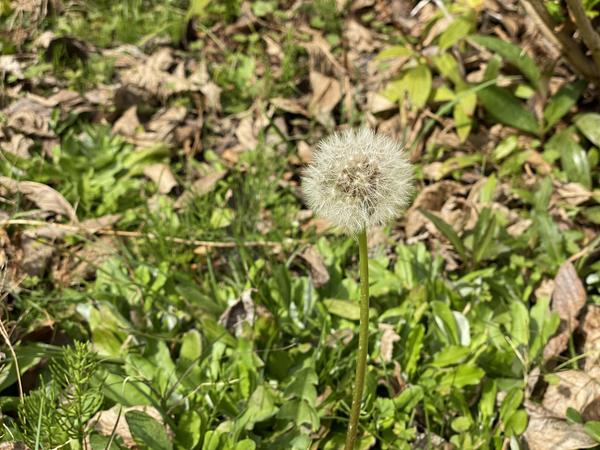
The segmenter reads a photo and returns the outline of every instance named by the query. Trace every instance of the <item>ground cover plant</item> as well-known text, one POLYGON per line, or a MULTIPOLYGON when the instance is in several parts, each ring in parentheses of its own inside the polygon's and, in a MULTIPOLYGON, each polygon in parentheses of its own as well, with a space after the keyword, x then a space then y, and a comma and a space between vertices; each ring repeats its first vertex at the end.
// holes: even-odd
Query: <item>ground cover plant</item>
POLYGON ((0 449, 343 449, 350 414, 360 315, 358 242, 310 210, 302 195, 301 176, 320 140, 335 131, 366 126, 401 143, 414 168, 414 191, 403 216, 368 230, 370 312, 366 377, 356 449, 578 449, 600 445, 600 284, 598 251, 600 218, 597 11, 597 1, 394 1, 180 0, 74 1, 0 0, 0 336, 0 449))

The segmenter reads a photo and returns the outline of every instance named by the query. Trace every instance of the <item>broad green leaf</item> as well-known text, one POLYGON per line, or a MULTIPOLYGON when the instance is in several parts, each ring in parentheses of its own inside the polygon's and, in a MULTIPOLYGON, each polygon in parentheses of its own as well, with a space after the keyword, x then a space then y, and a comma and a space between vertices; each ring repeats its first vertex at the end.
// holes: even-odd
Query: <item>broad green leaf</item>
POLYGON ((507 434, 512 435, 518 435, 522 434, 525 430, 527 426, 527 422, 528 418, 527 412, 523 409, 519 409, 512 414, 505 424, 507 434))
POLYGON ((434 64, 441 75, 447 78, 458 88, 462 88, 466 87, 466 84, 462 77, 459 67, 458 63, 453 55, 449 53, 445 52, 431 58, 434 64))
POLYGON ((465 17, 459 17, 453 20, 440 36, 438 44, 440 49, 442 51, 452 46, 468 35, 471 31, 474 25, 472 21, 465 17))
POLYGON ((278 418, 291 420, 298 426, 309 425, 314 432, 318 429, 320 422, 318 414, 314 407, 310 405, 307 401, 299 399, 293 399, 295 400, 288 401, 282 406, 277 415, 278 418))
POLYGON ((252 430, 255 424, 265 420, 275 415, 279 409, 275 403, 275 398, 271 391, 271 389, 260 384, 254 391, 248 400, 247 405, 243 413, 236 421, 233 428, 238 432, 244 429, 248 430, 252 430))
POLYGON ((476 107, 477 97, 475 93, 469 92, 460 96, 458 101, 455 105, 453 111, 455 126, 458 135, 461 143, 464 143, 469 135, 473 124, 473 114, 476 107))
POLYGON ((499 143, 494 150, 493 153, 494 160, 498 162, 510 155, 513 151, 517 149, 518 145, 518 139, 516 135, 510 135, 499 143))
POLYGON ((481 90, 477 94, 482 104, 490 116, 494 119, 506 125, 534 134, 538 134, 540 130, 539 124, 532 113, 524 108, 522 103, 506 89, 496 86, 491 86, 481 90))
POLYGON ((534 218, 534 222, 545 253, 554 263, 559 264, 564 260, 563 238, 557 226, 550 216, 547 214, 537 213, 534 218))
POLYGON ((443 388, 453 387, 460 388, 469 385, 474 385, 479 384, 485 373, 483 369, 471 364, 467 364, 463 365, 460 365, 446 373, 439 382, 439 386, 443 388))
POLYGON ((288 397, 296 397, 307 401, 310 405, 314 405, 317 396, 317 392, 315 387, 318 383, 318 378, 314 368, 306 367, 294 374, 294 378, 291 384, 286 389, 284 394, 288 397))
POLYGON ((575 118, 575 124, 577 127, 586 138, 595 145, 600 147, 600 114, 596 113, 587 113, 579 115, 575 118))
POLYGON ((186 370, 191 365, 195 363, 197 364, 202 354, 202 339, 200 334, 197 330, 193 329, 183 334, 179 356, 177 363, 177 368, 180 370, 186 370))
POLYGON ((544 110, 545 130, 549 129, 559 121, 576 103, 581 94, 587 85, 587 82, 583 80, 579 80, 574 82, 564 84, 549 100, 544 110))
POLYGON ((170 450, 173 448, 165 429, 165 425, 161 424, 144 412, 135 410, 126 412, 125 417, 131 433, 137 444, 145 448, 156 450, 170 450))
POLYGON ((398 45, 394 46, 387 47, 380 52, 380 53, 376 55, 375 60, 381 60, 388 59, 398 57, 407 57, 412 56, 414 52, 409 47, 398 45))
POLYGON ((432 222, 436 227, 451 243, 459 254, 462 260, 466 262, 467 256, 466 249, 462 241, 458 235, 451 226, 439 217, 428 211, 423 209, 419 209, 420 212, 432 222))
POLYGON ((496 230, 496 217, 490 208, 485 208, 481 213, 475 227, 474 234, 473 262, 477 264, 486 257, 491 244, 496 230))
POLYGON ((514 387, 509 390, 501 403, 499 411, 502 422, 506 423, 512 414, 514 414, 520 406, 523 399, 523 390, 517 387, 514 387))
POLYGON ((410 385, 405 389, 396 397, 393 400, 395 407, 400 411, 404 411, 411 412, 416 406, 424 397, 424 392, 422 387, 418 385, 410 385))
POLYGON ((327 299, 322 302, 330 313, 349 320, 359 320, 360 316, 360 307, 358 303, 353 301, 336 299, 327 299))
POLYGON ((427 65, 422 64, 407 70, 403 78, 405 85, 406 92, 408 93, 410 103, 413 108, 422 108, 426 103, 431 91, 432 82, 432 78, 430 70, 427 65))
POLYGON ((560 318, 557 313, 550 312, 550 296, 538 298, 536 302, 532 307, 530 313, 530 342, 529 357, 532 361, 541 355, 543 348, 550 337, 554 334, 560 323, 560 318))
POLYGON ((434 316, 435 321, 439 328, 446 337, 448 344, 461 345, 460 333, 454 316, 446 303, 439 301, 432 301, 431 306, 434 316))
POLYGON ((587 434, 598 442, 600 442, 600 421, 589 421, 584 424, 584 429, 587 434))
POLYGON ((571 407, 568 407, 566 412, 566 416, 567 420, 573 423, 583 423, 583 418, 582 416, 578 411, 571 407))
POLYGON ((191 449, 195 448, 200 443, 202 428, 202 419, 199 413, 193 410, 186 410, 180 417, 177 427, 176 438, 177 442, 181 447, 191 449))
POLYGON ((585 187, 591 189, 591 176, 589 164, 585 150, 574 140, 572 133, 572 129, 565 129, 555 134, 546 144, 545 148, 550 151, 559 152, 561 159, 561 163, 569 181, 580 183, 585 187))
POLYGON ((471 350, 467 347, 461 346, 451 345, 444 348, 434 356, 434 358, 431 364, 436 367, 444 367, 461 363, 471 354, 471 350))
POLYGON ((256 448, 256 443, 250 439, 245 439, 243 440, 238 442, 235 446, 233 450, 255 450, 256 448))
POLYGON ((529 314, 525 305, 521 302, 516 300, 511 302, 510 306, 511 324, 511 338, 516 345, 520 345, 527 346, 529 342, 529 314))
POLYGON ((423 341, 425 333, 425 327, 421 324, 416 324, 410 331, 405 344, 403 347, 402 360, 402 366, 408 375, 413 375, 416 371, 418 362, 420 358, 420 354, 423 346, 423 341))
POLYGON ((473 35, 468 38, 477 44, 481 45, 498 54, 505 60, 520 70, 523 75, 528 78, 532 85, 537 89, 540 87, 540 81, 541 75, 537 64, 526 54, 524 50, 514 44, 491 36, 477 35, 473 35))
POLYGON ((582 213, 586 219, 595 224, 600 224, 600 206, 592 206, 594 207, 585 208, 582 212, 582 213))
POLYGON ((493 416, 496 412, 496 401, 497 385, 495 379, 486 379, 483 384, 483 388, 481 396, 479 403, 479 410, 484 417, 489 418, 493 416))

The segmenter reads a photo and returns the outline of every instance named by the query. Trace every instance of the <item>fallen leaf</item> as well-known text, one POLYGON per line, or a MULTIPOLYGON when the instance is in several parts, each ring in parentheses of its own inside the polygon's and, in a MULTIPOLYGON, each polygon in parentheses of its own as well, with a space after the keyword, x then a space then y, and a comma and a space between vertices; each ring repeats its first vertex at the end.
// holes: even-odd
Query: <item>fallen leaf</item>
POLYGON ((555 286, 552 298, 552 304, 551 308, 553 312, 557 312, 561 320, 557 334, 548 341, 544 350, 544 360, 548 360, 562 353, 567 347, 568 342, 573 331, 579 323, 577 318, 586 301, 586 291, 572 263, 568 261, 561 265, 555 279, 555 286))
POLYGON ((316 288, 318 288, 324 285, 329 281, 330 277, 327 268, 321 255, 317 249, 313 246, 309 246, 300 256, 309 264, 310 269, 311 277, 316 288))
POLYGON ((333 78, 324 75, 313 70, 310 74, 310 82, 312 90, 312 97, 309 106, 309 110, 315 113, 317 117, 322 117, 328 115, 335 107, 342 97, 340 82, 333 78))
POLYGON ((586 311, 581 324, 581 329, 583 333, 584 337, 583 352, 586 356, 584 370, 592 376, 598 376, 600 369, 600 306, 597 305, 590 304, 586 306, 586 311))
POLYGON ((164 101, 172 95, 185 92, 201 91, 201 86, 192 79, 188 79, 185 75, 182 65, 176 65, 175 70, 170 71, 171 67, 176 64, 175 59, 170 48, 165 47, 159 49, 154 53, 132 67, 121 72, 121 79, 124 84, 130 84, 141 88, 149 92, 164 101))
POLYGON ((575 206, 583 203, 587 201, 592 197, 592 193, 588 190, 582 185, 578 183, 567 183, 560 186, 557 190, 557 192, 561 199, 565 201, 569 204, 575 206))
POLYGON ((524 434, 527 444, 529 450, 575 450, 595 447, 598 443, 586 433, 582 425, 568 422, 551 416, 530 416, 527 428, 524 434))
POLYGON ((187 205, 190 200, 195 196, 201 196, 208 193, 216 186, 217 182, 223 178, 226 175, 227 171, 223 170, 210 173, 200 178, 193 183, 189 190, 183 193, 176 201, 174 206, 177 210, 187 205))
POLYGON ((447 180, 444 180, 428 186, 421 190, 417 197, 408 211, 406 215, 406 233, 407 237, 415 236, 429 221, 419 212, 419 208, 434 212, 439 212, 450 197, 456 194, 461 193, 465 190, 462 185, 456 182, 447 180))
POLYGON ((18 100, 10 105, 2 111, 8 119, 7 126, 20 133, 46 138, 51 138, 55 136, 50 129, 50 122, 51 108, 43 105, 29 98, 25 97, 18 100))
POLYGON ((15 55, 0 55, 0 74, 4 74, 6 73, 11 75, 15 78, 19 80, 24 79, 24 71, 23 73, 24 66, 17 58, 15 55))
POLYGON ((162 194, 167 194, 178 184, 169 166, 163 163, 157 163, 145 166, 143 171, 144 175, 154 182, 158 187, 158 192, 162 194))
POLYGON ((243 291, 239 298, 232 303, 222 314, 219 319, 219 323, 223 326, 236 337, 241 337, 243 333, 245 325, 253 326, 255 319, 255 307, 254 302, 252 299, 252 294, 256 290, 251 288, 243 291))
POLYGON ((12 134, 10 141, 0 143, 2 150, 12 154, 16 155, 21 158, 29 158, 30 156, 29 150, 33 147, 34 141, 28 137, 22 134, 12 134))
POLYGON ((127 109, 119 119, 113 124, 112 131, 115 134, 120 134, 127 137, 134 137, 139 130, 141 126, 137 113, 137 106, 134 105, 127 109))
POLYGON ((299 156, 301 162, 305 164, 307 164, 312 161, 312 150, 308 144, 304 141, 299 141, 298 144, 298 158, 299 156))
POLYGON ((558 382, 554 382, 548 386, 543 398, 542 406, 556 417, 562 418, 566 417, 567 409, 572 408, 582 413, 584 409, 600 396, 600 383, 588 374, 579 370, 567 370, 552 374, 558 379, 558 382))
POLYGON ((385 97, 376 93, 369 93, 367 98, 368 108, 371 113, 376 114, 388 113, 390 112, 397 111, 399 107, 397 103, 391 101, 385 97))
POLYGON ((235 131, 235 134, 241 146, 246 150, 252 150, 256 148, 258 144, 257 136, 255 136, 252 117, 247 115, 246 117, 242 118, 235 131))
POLYGON ((76 222, 77 218, 75 210, 65 198, 58 192, 49 186, 44 184, 30 181, 17 181, 7 177, 0 176, 0 185, 14 193, 19 192, 23 194, 28 199, 37 205, 41 210, 63 215, 69 218, 71 221, 76 222))
POLYGON ((275 97, 270 99, 270 103, 276 107, 286 112, 303 116, 308 117, 310 116, 309 112, 306 109, 301 102, 295 99, 291 99, 279 97, 275 97))
POLYGON ((384 323, 379 323, 379 329, 382 333, 380 340, 380 357, 383 362, 387 363, 392 361, 393 351, 393 347, 394 343, 400 341, 401 339, 394 329, 392 325, 384 323))
POLYGON ((116 405, 111 408, 97 413, 88 421, 88 426, 93 426, 94 430, 105 436, 110 436, 114 434, 121 437, 126 448, 138 448, 129 428, 129 426, 125 417, 126 413, 130 411, 141 411, 165 426, 168 435, 173 437, 173 432, 167 424, 165 424, 159 411, 155 408, 151 406, 141 406, 123 407, 116 405))
POLYGON ((0 450, 30 450, 30 449, 25 443, 21 442, 3 442, 5 443, 0 443, 0 450))

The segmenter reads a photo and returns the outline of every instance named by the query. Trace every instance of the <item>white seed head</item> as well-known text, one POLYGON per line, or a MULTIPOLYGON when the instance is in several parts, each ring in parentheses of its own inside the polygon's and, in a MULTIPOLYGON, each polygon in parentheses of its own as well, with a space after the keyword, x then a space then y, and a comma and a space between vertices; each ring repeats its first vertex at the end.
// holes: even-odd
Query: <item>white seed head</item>
POLYGON ((331 135, 319 142, 312 161, 303 173, 302 189, 306 200, 312 210, 346 232, 353 234, 371 226, 382 225, 396 217, 408 204, 412 190, 412 168, 399 144, 386 135, 378 134, 367 128, 349 130, 331 135))

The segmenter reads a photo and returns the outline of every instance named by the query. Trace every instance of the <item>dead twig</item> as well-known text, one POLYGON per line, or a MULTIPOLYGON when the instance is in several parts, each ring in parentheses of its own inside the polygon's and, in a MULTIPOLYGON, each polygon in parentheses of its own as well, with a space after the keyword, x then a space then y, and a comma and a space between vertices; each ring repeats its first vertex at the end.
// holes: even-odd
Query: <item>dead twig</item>
MULTIPOLYGON (((44 221, 21 219, 11 219, 0 221, 0 226, 4 227, 10 225, 33 226, 46 226, 53 227, 64 230, 67 233, 80 233, 86 235, 94 234, 132 238, 146 238, 152 240, 158 240, 160 237, 152 233, 147 233, 136 231, 115 230, 103 228, 90 230, 87 230, 78 225, 74 225, 44 222, 44 221)), ((190 239, 168 236, 164 236, 165 241, 186 245, 202 246, 212 248, 258 247, 262 247, 281 248, 282 246, 300 243, 302 241, 291 239, 285 239, 280 242, 272 241, 243 241, 239 242, 229 241, 209 241, 190 239)))
POLYGON ((569 10, 573 16, 573 18, 578 30, 581 34, 582 39, 592 54, 592 57, 596 66, 597 72, 600 72, 600 37, 594 29, 586 14, 585 10, 580 0, 566 0, 567 5, 569 10))
POLYGON ((528 14, 537 22, 545 36, 559 48, 563 56, 573 68, 577 72, 586 79, 597 82, 600 78, 600 68, 595 65, 585 54, 580 47, 579 43, 568 33, 564 27, 558 25, 550 15, 544 5, 542 0, 521 0, 528 14))

